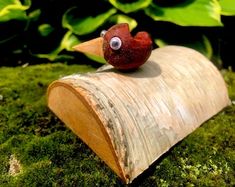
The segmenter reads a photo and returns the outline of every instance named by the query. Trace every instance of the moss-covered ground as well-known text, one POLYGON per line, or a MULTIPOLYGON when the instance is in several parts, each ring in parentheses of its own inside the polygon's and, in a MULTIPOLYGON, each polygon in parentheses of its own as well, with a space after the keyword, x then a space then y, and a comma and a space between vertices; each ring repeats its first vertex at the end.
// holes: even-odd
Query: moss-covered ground
MULTIPOLYGON (((46 91, 48 84, 62 76, 78 72, 84 72, 94 70, 87 66, 55 64, 51 65, 40 65, 24 67, 10 68, 0 67, 0 186, 67 186, 108 186, 124 186, 115 174, 77 137, 54 115, 50 112, 46 105, 46 91)), ((164 155, 145 172, 133 182, 132 186, 235 186, 235 105, 231 105, 207 122, 186 138, 180 142, 164 155)), ((230 71, 222 71, 223 75, 229 87, 229 91, 231 100, 235 101, 235 74, 230 71)))

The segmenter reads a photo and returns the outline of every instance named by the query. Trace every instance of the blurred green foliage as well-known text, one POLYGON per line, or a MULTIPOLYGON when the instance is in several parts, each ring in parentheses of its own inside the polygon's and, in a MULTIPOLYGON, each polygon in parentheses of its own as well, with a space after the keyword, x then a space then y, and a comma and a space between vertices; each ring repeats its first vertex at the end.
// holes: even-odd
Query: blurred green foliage
POLYGON ((131 29, 135 33, 141 30, 145 30, 149 32, 155 42, 154 47, 161 47, 167 44, 185 45, 196 49, 204 54, 217 64, 221 64, 221 56, 223 60, 223 50, 220 48, 229 41, 224 38, 226 26, 234 24, 235 8, 235 0, 132 0, 127 2, 122 0, 110 0, 90 1, 92 0, 80 1, 76 0, 70 1, 62 1, 50 0, 46 1, 34 0, 0 0, 0 65, 6 65, 13 66, 24 63, 41 63, 49 61, 55 61, 83 63, 90 63, 87 57, 93 60, 104 63, 104 60, 91 56, 87 56, 73 52, 71 47, 76 44, 99 36, 100 31, 108 28, 114 24, 124 22, 129 23, 131 29), (231 21, 226 21, 227 17, 232 17, 231 21))

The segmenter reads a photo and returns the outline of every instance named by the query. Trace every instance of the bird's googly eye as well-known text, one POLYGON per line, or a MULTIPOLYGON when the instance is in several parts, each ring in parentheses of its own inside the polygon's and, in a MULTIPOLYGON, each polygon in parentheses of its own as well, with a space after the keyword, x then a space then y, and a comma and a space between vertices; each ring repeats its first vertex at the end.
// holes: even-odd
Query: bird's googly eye
POLYGON ((122 42, 120 38, 118 37, 114 37, 110 40, 110 44, 109 42, 111 48, 114 50, 117 50, 121 48, 122 44, 122 42))
POLYGON ((105 35, 107 31, 106 30, 102 30, 100 34, 101 37, 105 37, 103 36, 105 35))

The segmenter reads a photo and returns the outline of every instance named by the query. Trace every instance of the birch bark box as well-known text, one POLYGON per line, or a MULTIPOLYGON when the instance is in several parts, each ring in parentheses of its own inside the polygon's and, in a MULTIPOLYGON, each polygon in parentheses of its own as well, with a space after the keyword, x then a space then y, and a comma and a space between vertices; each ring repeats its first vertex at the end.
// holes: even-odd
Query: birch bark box
POLYGON ((84 74, 74 74, 55 81, 48 87, 48 106, 65 124, 89 146, 126 184, 131 182, 163 154, 174 145, 196 129, 204 122, 220 111, 230 103, 227 91, 226 85, 220 73, 212 63, 199 53, 192 49, 176 46, 168 46, 163 48, 155 49, 146 63, 135 71, 126 73, 115 70, 111 65, 107 65, 100 69, 96 72, 84 74))

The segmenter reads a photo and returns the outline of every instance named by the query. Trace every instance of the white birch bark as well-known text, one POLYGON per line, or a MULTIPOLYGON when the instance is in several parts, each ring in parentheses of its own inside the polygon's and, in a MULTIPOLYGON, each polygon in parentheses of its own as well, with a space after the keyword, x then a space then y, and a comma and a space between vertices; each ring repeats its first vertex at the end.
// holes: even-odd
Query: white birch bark
MULTIPOLYGON (((176 46, 169 46, 154 50, 148 61, 136 71, 127 73, 117 71, 109 65, 102 68, 96 72, 81 75, 77 74, 65 77, 53 83, 48 92, 48 105, 62 120, 66 118, 59 110, 55 103, 60 101, 60 97, 67 97, 61 93, 58 99, 54 93, 53 98, 57 102, 49 103, 52 98, 53 89, 62 85, 68 85, 74 94, 79 93, 78 99, 82 100, 88 110, 87 118, 90 118, 89 111, 101 127, 109 146, 108 150, 112 152, 115 161, 111 162, 106 157, 106 153, 97 153, 126 183, 130 182, 145 170, 164 153, 174 145, 192 132, 204 122, 220 111, 230 103, 225 82, 219 72, 213 64, 202 55, 194 50, 188 48, 176 46)), ((73 129, 75 125, 79 128, 80 123, 79 119, 73 124, 66 124, 73 129)), ((96 153, 99 152, 99 145, 94 145, 90 146, 96 153)), ((80 110, 79 107, 72 115, 79 115, 80 110)), ((89 140, 83 140, 89 145, 89 140)), ((66 108, 66 99, 64 105, 66 108)), ((74 130, 76 134, 81 135, 74 130)))

